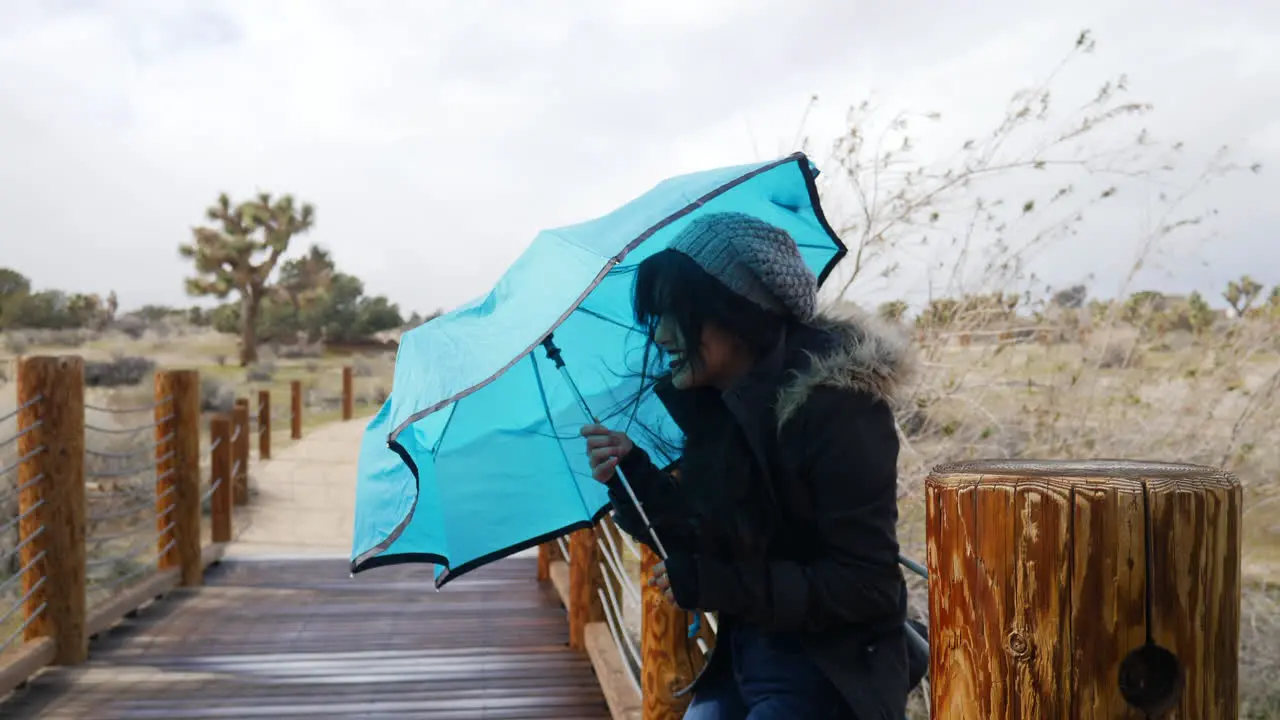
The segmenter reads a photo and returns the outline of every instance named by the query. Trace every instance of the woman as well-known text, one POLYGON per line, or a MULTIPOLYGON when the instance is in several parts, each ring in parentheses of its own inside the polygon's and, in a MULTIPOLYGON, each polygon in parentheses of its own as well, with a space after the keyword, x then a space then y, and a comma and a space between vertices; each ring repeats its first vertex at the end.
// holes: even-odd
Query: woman
POLYGON ((697 218, 664 250, 640 263, 635 282, 634 312, 671 365, 652 387, 685 435, 678 479, 659 468, 624 434, 596 425, 583 428, 594 477, 608 486, 618 526, 652 546, 653 542, 615 471, 621 467, 669 555, 651 579, 683 610, 719 612, 718 646, 694 685, 686 720, 763 720, 767 718, 902 718, 909 687, 904 623, 907 595, 897 558, 896 470, 898 443, 889 398, 906 373, 905 344, 865 321, 838 321, 816 316, 816 281, 785 231, 744 214, 718 213, 697 218))

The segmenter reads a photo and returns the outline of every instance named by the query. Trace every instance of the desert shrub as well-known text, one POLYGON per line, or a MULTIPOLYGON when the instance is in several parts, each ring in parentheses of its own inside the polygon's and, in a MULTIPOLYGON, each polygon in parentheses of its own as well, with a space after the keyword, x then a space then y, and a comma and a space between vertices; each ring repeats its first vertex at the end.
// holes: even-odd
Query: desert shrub
POLYGON ((282 359, 302 359, 319 358, 323 356, 323 345, 316 343, 312 343, 298 342, 300 343, 284 344, 280 345, 278 349, 278 357, 282 359))
POLYGON ((131 314, 120 317, 114 324, 112 328, 133 340, 141 339, 146 332, 148 327, 148 323, 146 319, 136 314, 131 314))
POLYGON ((149 358, 134 356, 118 356, 108 361, 85 361, 85 387, 116 387, 137 385, 155 370, 155 362, 149 358))
POLYGON ((375 373, 375 367, 369 360, 360 358, 353 361, 352 366, 352 374, 356 377, 372 377, 375 373))
POLYGON ((5 334, 5 349, 11 354, 17 356, 25 354, 30 346, 29 342, 24 334, 16 332, 11 332, 5 334))
POLYGON ((214 378, 205 377, 201 379, 201 411, 206 412, 215 412, 222 413, 229 412, 233 409, 236 398, 236 392, 232 385, 214 378))
POLYGON ((274 377, 276 369, 274 362, 267 360, 253 364, 246 369, 246 381, 251 382, 270 382, 274 377))

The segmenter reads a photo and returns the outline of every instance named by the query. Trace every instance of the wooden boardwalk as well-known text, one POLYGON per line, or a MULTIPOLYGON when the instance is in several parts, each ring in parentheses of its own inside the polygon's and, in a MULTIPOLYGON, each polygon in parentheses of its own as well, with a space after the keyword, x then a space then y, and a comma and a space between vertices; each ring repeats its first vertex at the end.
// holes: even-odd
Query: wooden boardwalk
POLYGON ((72 668, 50 668, 0 706, 0 718, 100 719, 149 718, 157 720, 287 718, 488 718, 581 720, 609 718, 600 686, 586 656, 568 649, 565 612, 549 586, 537 584, 534 558, 511 558, 479 571, 440 592, 434 590, 429 566, 385 567, 350 579, 340 559, 233 560, 209 569, 206 588, 175 591, 94 641, 88 664, 72 668))
POLYGON ((551 585, 537 582, 535 557, 513 557, 480 570, 437 593, 429 565, 407 565, 376 569, 351 578, 344 557, 351 545, 357 456, 363 420, 326 425, 278 451, 273 459, 252 465, 254 497, 236 512, 235 541, 225 548, 225 560, 207 569, 203 588, 176 588, 91 642, 88 662, 75 667, 49 667, 8 698, 0 698, 0 719, 37 718, 90 720, 123 718, 252 720, 256 718, 599 719, 610 717, 601 687, 586 655, 569 649, 566 611, 551 585))

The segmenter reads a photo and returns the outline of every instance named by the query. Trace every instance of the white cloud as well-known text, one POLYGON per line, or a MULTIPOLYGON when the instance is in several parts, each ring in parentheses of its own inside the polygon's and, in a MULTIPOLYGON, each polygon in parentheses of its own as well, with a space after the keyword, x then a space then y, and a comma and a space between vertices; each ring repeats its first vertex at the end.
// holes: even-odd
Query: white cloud
MULTIPOLYGON (((372 289, 418 310, 450 305, 484 291, 537 230, 602 214, 671 174, 788 152, 810 94, 820 96, 804 127, 818 156, 843 125, 845 108, 875 90, 883 105, 943 112, 924 148, 940 152, 997 122, 1010 91, 1044 77, 1081 27, 1093 27, 1101 47, 1062 82, 1062 103, 1080 102, 1107 75, 1128 71, 1135 94, 1158 104, 1150 126, 1162 136, 1185 138, 1195 151, 1230 141, 1249 160, 1279 161, 1280 9, 1262 0, 1213 7, 1193 1, 1065 4, 898 2, 529 2, 103 2, 9 3, 0 13, 0 264, 17 267, 43 286, 120 292, 125 305, 184 302, 177 247, 219 190, 241 197, 259 189, 291 193, 318 205, 318 225, 300 244, 322 242, 372 289)), ((1151 284, 1220 286, 1228 276, 1280 265, 1270 231, 1279 219, 1265 177, 1223 185, 1205 196, 1223 210, 1211 268, 1191 254, 1164 263, 1173 280, 1153 274, 1151 284)), ((1144 218, 1138 199, 1100 216, 1080 244, 1041 259, 1049 279, 1072 281, 1104 262, 1117 274, 1123 263, 1098 249, 1132 235, 1144 218)))

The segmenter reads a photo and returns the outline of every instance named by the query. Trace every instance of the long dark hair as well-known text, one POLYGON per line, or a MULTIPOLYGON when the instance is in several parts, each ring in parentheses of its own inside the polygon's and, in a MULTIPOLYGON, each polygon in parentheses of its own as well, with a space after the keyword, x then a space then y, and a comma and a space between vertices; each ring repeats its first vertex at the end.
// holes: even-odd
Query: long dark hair
MULTIPOLYGON (((748 553, 761 548, 773 532, 775 511, 770 500, 773 496, 760 473, 754 469, 755 459, 741 431, 717 393, 709 390, 691 390, 701 395, 687 406, 697 414, 684 423, 684 445, 671 455, 680 457, 681 478, 705 539, 727 550, 748 553)), ((767 310, 733 292, 681 252, 663 249, 638 264, 633 288, 633 306, 637 323, 647 332, 642 368, 646 376, 639 393, 651 392, 657 383, 669 382, 670 372, 658 372, 664 355, 653 339, 663 317, 674 323, 687 344, 687 361, 696 367, 704 361, 699 350, 704 327, 714 326, 732 335, 757 359, 765 356, 776 348, 793 319, 767 310)))

